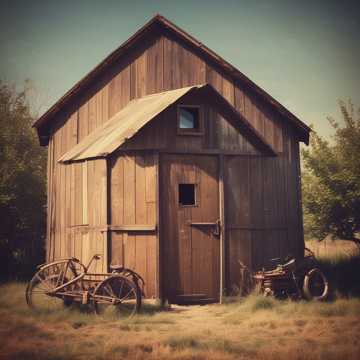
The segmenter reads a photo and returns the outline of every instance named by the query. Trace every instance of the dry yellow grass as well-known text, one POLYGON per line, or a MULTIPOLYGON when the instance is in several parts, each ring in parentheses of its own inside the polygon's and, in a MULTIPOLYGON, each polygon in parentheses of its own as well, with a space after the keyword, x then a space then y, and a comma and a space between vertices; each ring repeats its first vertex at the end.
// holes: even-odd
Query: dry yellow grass
POLYGON ((346 260, 350 258, 359 254, 359 249, 354 242, 346 240, 332 240, 330 236, 321 241, 314 240, 310 240, 305 243, 306 247, 313 251, 316 257, 322 259, 329 259, 334 261, 339 260, 346 260))
POLYGON ((255 359, 329 360, 338 359, 359 359, 360 349, 360 299, 339 299, 331 303, 279 302, 272 299, 251 296, 242 301, 236 300, 223 305, 214 305, 185 307, 173 306, 170 311, 162 311, 154 305, 146 305, 144 313, 128 321, 97 317, 91 314, 82 313, 78 310, 65 310, 52 314, 35 314, 27 308, 24 298, 24 284, 11 284, 0 287, 0 359, 38 360, 49 359, 98 359, 255 359))

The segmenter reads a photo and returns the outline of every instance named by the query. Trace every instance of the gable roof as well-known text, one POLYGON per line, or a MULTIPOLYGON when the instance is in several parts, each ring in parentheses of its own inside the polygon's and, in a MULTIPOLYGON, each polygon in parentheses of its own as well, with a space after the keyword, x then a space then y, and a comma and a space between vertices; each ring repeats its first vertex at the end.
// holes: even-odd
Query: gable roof
POLYGON ((227 118, 231 118, 233 123, 243 135, 244 134, 253 145, 263 152, 269 155, 276 155, 276 153, 261 135, 252 126, 247 120, 240 115, 235 108, 210 85, 206 84, 187 87, 154 94, 133 100, 126 106, 101 126, 96 129, 57 160, 62 163, 88 159, 93 158, 106 157, 116 150, 129 139, 130 139, 142 128, 162 112, 189 93, 200 96, 200 98, 205 99, 218 109, 221 109, 221 113, 227 118))
POLYGON ((168 31, 182 40, 219 66, 228 74, 232 77, 248 87, 275 110, 290 121, 300 133, 299 139, 308 145, 310 128, 282 105, 237 69, 210 49, 161 15, 156 15, 118 48, 108 56, 82 79, 77 83, 51 107, 38 119, 34 122, 33 126, 40 132, 40 128, 61 111, 64 107, 70 103, 72 99, 94 80, 97 76, 105 71, 110 66, 117 61, 131 47, 143 39, 143 37, 154 29, 159 28, 168 31))

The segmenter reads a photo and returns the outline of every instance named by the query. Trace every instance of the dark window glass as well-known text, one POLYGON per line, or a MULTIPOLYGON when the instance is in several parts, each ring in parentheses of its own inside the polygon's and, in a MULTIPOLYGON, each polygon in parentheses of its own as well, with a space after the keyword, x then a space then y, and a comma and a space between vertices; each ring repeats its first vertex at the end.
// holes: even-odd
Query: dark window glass
POLYGON ((185 206, 189 206, 193 205, 193 207, 196 203, 195 194, 195 184, 179 184, 179 204, 185 206))
POLYGON ((180 107, 179 112, 179 128, 182 129, 188 129, 199 130, 200 125, 199 122, 199 108, 195 107, 180 107))

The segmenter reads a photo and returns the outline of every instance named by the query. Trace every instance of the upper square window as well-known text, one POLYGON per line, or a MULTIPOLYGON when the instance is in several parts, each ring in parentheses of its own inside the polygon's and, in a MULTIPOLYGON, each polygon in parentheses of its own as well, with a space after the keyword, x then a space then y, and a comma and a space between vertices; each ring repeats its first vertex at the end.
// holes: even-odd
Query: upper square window
POLYGON ((201 133, 202 128, 201 125, 201 114, 199 106, 189 106, 181 105, 178 109, 178 125, 179 133, 190 134, 196 134, 201 133))

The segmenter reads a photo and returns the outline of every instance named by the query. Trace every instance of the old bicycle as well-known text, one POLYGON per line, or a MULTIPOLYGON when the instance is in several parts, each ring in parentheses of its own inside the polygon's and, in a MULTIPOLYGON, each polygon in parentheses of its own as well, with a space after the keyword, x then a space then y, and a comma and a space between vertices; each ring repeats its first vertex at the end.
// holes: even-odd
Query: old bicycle
POLYGON ((101 314, 112 311, 121 317, 130 317, 140 310, 144 284, 144 281, 139 274, 132 270, 119 265, 110 266, 112 273, 91 273, 88 271, 93 262, 100 259, 100 255, 95 254, 90 260, 87 266, 82 263, 78 259, 73 257, 59 260, 39 266, 38 270, 29 283, 26 290, 26 301, 30 308, 37 310, 54 311, 64 306, 69 306, 75 302, 83 304, 90 304, 97 314, 101 314))

